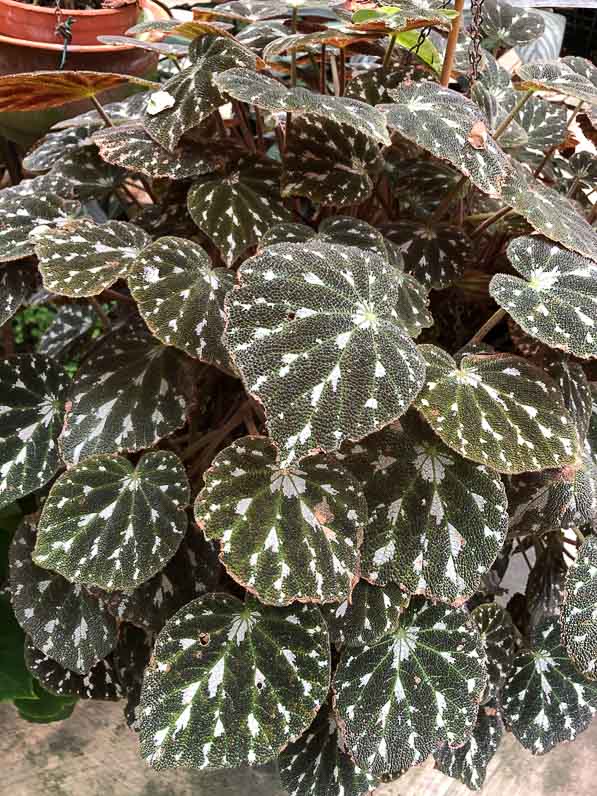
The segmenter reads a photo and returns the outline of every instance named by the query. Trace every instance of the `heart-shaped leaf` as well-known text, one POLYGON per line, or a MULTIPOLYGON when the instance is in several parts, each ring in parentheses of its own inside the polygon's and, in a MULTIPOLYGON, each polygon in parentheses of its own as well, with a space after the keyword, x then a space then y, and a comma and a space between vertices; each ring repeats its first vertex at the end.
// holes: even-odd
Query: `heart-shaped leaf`
POLYGON ((450 25, 450 19, 454 14, 453 10, 441 8, 441 3, 420 4, 409 0, 405 0, 399 6, 390 1, 381 5, 381 6, 356 10, 352 15, 352 22, 355 27, 366 29, 387 29, 391 31, 401 31, 432 26, 449 29, 450 25))
POLYGON ((137 255, 150 241, 149 235, 137 226, 124 222, 114 221, 98 224, 88 219, 78 219, 66 223, 57 228, 38 231, 34 236, 36 254, 39 259, 39 267, 46 289, 58 294, 76 298, 97 295, 120 279, 126 277, 137 255))
POLYGON ((6 189, 0 192, 0 263, 24 258, 34 254, 34 242, 30 237, 30 233, 55 227, 67 222, 80 210, 79 202, 65 201, 52 193, 30 193, 27 186, 23 193, 6 189))
POLYGON ((471 615, 478 627, 483 645, 486 652, 486 664, 489 677, 486 691, 484 695, 484 701, 498 697, 512 666, 515 649, 515 630, 509 613, 495 603, 485 603, 480 605, 472 611, 471 615))
POLYGON ((349 600, 345 600, 337 606, 325 606, 324 609, 333 643, 345 644, 351 647, 360 647, 373 644, 395 629, 399 622, 401 615, 408 605, 411 596, 391 582, 381 587, 360 579, 349 600))
POLYGON ((461 782, 470 789, 476 791, 481 790, 485 781, 487 767, 495 754, 500 744, 504 733, 504 729, 497 701, 493 700, 487 704, 480 707, 475 727, 471 736, 464 745, 456 749, 451 749, 446 745, 433 753, 436 768, 446 775, 461 782))
POLYGON ((0 269, 0 326, 6 323, 35 292, 35 272, 29 264, 22 264, 15 262, 6 265, 0 269))
POLYGON ((187 528, 186 506, 190 497, 190 489, 183 465, 173 452, 153 451, 143 455, 135 467, 124 457, 91 457, 67 471, 52 486, 41 515, 33 559, 36 564, 62 574, 68 581, 113 589, 132 590, 162 569, 175 553, 187 528))
POLYGON ((272 760, 285 745, 305 729, 327 696, 330 676, 330 650, 326 627, 319 609, 303 605, 285 609, 266 607, 249 597, 244 603, 229 595, 215 594, 195 600, 180 610, 158 635, 152 661, 145 675, 141 700, 141 753, 155 769, 184 765, 193 768, 236 767, 247 763, 257 765, 272 760), (235 744, 230 744, 231 733, 235 744))
POLYGON ((449 162, 470 179, 473 184, 489 196, 499 197, 502 193, 502 184, 508 171, 509 161, 506 155, 488 132, 489 123, 476 104, 461 94, 432 82, 404 84, 389 91, 394 103, 377 107, 386 113, 388 125, 408 139, 437 157, 449 162))
POLYGON ((576 559, 571 565, 567 574, 561 616, 562 641, 568 653, 580 671, 591 680, 597 679, 597 619, 595 608, 597 601, 597 537, 592 535, 587 538, 578 551, 576 559))
POLYGON ((573 463, 577 456, 579 443, 573 421, 565 408, 563 399, 552 379, 541 370, 520 357, 505 354, 464 356, 458 367, 453 357, 431 344, 418 347, 427 364, 427 383, 416 400, 417 407, 434 430, 447 445, 465 457, 489 466, 505 474, 539 470, 573 463))
POLYGON ((515 269, 523 278, 499 273, 492 278, 489 289, 492 296, 526 332, 552 348, 557 348, 584 358, 597 357, 597 266, 590 260, 542 238, 534 237, 518 237, 510 243, 507 249, 508 258, 515 269))
POLYGON ((25 648, 25 659, 27 667, 46 691, 59 696, 73 696, 83 699, 116 700, 122 697, 122 689, 118 681, 112 661, 111 655, 95 664, 88 674, 80 674, 66 669, 33 645, 27 640, 25 648))
POLYGON ((55 163, 47 177, 58 181, 59 188, 54 189, 56 193, 64 194, 68 189, 68 198, 73 197, 80 200, 99 199, 105 198, 121 186, 127 176, 127 172, 119 167, 109 164, 103 161, 94 145, 90 144, 71 151, 67 153, 55 163))
MULTIPOLYGON (((526 144, 512 153, 518 160, 529 163, 535 168, 543 161, 546 152, 560 145, 565 140, 568 114, 566 107, 532 96, 525 103, 515 118, 518 123, 527 134, 526 144)), ((546 163, 543 168, 550 165, 546 163)), ((516 97, 511 98, 515 101, 516 97)))
POLYGON ((485 0, 482 19, 482 27, 486 37, 483 43, 486 50, 494 50, 500 48, 509 48, 528 43, 542 36, 545 26, 544 18, 540 14, 529 9, 512 6, 503 0, 485 0))
POLYGON ((116 621, 105 609, 102 603, 84 592, 80 585, 70 583, 59 574, 37 567, 32 561, 32 553, 35 542, 35 529, 24 523, 14 536, 10 552, 10 586, 15 614, 21 626, 29 635, 34 646, 65 668, 81 674, 86 674, 115 647, 117 636, 116 621))
POLYGON ((587 436, 593 410, 593 397, 590 384, 581 365, 571 361, 566 355, 554 353, 553 357, 545 363, 545 368, 557 384, 562 394, 566 406, 577 428, 580 442, 584 441, 587 436))
POLYGON ((593 105, 597 104, 597 68, 589 61, 583 58, 571 56, 548 62, 533 62, 519 65, 515 70, 520 78, 517 88, 524 90, 530 89, 556 92, 588 103, 593 105))
POLYGON ((234 275, 222 268, 213 269, 207 253, 196 243, 182 238, 163 237, 145 247, 138 256, 129 274, 128 283, 132 294, 147 325, 158 338, 167 345, 173 345, 190 355, 206 362, 229 367, 229 358, 222 341, 225 319, 223 309, 224 297, 234 284, 234 275))
POLYGON ((170 152, 174 151, 184 133, 198 125, 225 103, 214 80, 216 74, 230 67, 238 65, 253 67, 256 63, 256 56, 235 41, 221 36, 205 36, 192 42, 189 50, 190 66, 176 74, 157 91, 151 95, 143 117, 143 125, 152 138, 170 152))
POLYGON ((431 603, 416 597, 403 614, 396 629, 371 646, 346 650, 337 668, 333 684, 336 695, 335 705, 341 721, 347 744, 356 763, 374 775, 399 772, 425 760, 439 742, 446 741, 453 747, 461 746, 472 733, 478 710, 478 704, 487 679, 483 650, 476 627, 463 610, 431 603))
POLYGON ((597 685, 586 680, 574 667, 561 643, 558 618, 546 618, 533 632, 530 649, 521 651, 515 658, 512 672, 506 683, 503 696, 503 714, 506 725, 524 747, 534 754, 545 754, 559 743, 574 740, 578 734, 588 727, 597 709, 597 685))
POLYGON ((344 125, 378 142, 389 145, 390 141, 384 116, 377 110, 358 100, 318 94, 301 87, 289 89, 277 80, 244 68, 234 68, 217 75, 214 80, 220 91, 238 100, 275 113, 288 113, 320 117, 344 125))
POLYGON ((471 255, 471 247, 469 239, 460 228, 447 224, 431 224, 410 219, 393 223, 383 230, 388 238, 396 244, 404 258, 405 268, 421 283, 429 288, 442 289, 457 281, 463 273, 467 261, 471 255))
POLYGON ((97 124, 91 122, 84 125, 49 132, 27 155, 23 160, 23 166, 28 172, 41 173, 48 171, 54 166, 57 160, 66 154, 76 150, 88 143, 91 135, 97 128, 97 124))
POLYGON ((5 75, 0 77, 0 112, 29 111, 40 111, 61 106, 67 103, 88 99, 96 96, 106 90, 115 88, 129 82, 147 85, 146 81, 131 76, 104 72, 82 71, 42 71, 30 73, 21 73, 14 75, 5 75))
POLYGON ((188 194, 188 210, 198 228, 214 242, 227 265, 231 266, 246 249, 256 243, 268 228, 278 222, 289 220, 292 216, 282 203, 279 192, 280 169, 277 163, 247 159, 238 163, 228 174, 195 182, 188 194))
POLYGON ((332 709, 326 704, 318 713, 311 725, 299 739, 290 743, 279 755, 279 770, 282 783, 289 796, 360 796, 368 793, 376 787, 379 780, 355 764, 348 751, 332 709))
POLYGON ((282 179, 282 196, 304 196, 317 204, 341 206, 363 203, 371 194, 376 177, 384 167, 378 146, 371 138, 348 127, 320 117, 299 116, 293 123, 284 156, 284 169, 282 179))
POLYGON ((50 357, 63 358, 69 351, 75 342, 79 340, 87 334, 98 320, 95 310, 87 304, 78 304, 72 303, 60 306, 52 322, 40 339, 37 348, 38 352, 50 357))
POLYGON ((304 459, 298 467, 281 468, 277 460, 277 449, 268 439, 246 437, 233 443, 216 456, 212 466, 204 476, 205 486, 195 502, 195 518, 208 539, 221 539, 221 560, 230 574, 263 602, 283 606, 297 600, 305 602, 337 602, 350 597, 354 582, 358 579, 358 556, 363 527, 366 523, 366 506, 360 486, 340 463, 321 456, 304 459))
POLYGON ((244 21, 254 21, 288 16, 290 12, 288 6, 280 4, 278 0, 233 0, 218 5, 216 9, 201 9, 199 13, 221 16, 225 14, 233 16, 235 20, 244 21))
POLYGON ((186 367, 181 355, 172 348, 164 346, 144 332, 132 329, 125 335, 116 331, 101 342, 80 368, 75 377, 61 437, 61 446, 64 459, 71 465, 97 454, 140 450, 152 447, 159 440, 183 425, 186 418, 186 367))
MULTIPOLYGON (((251 48, 256 52, 261 52, 271 41, 287 34, 287 29, 282 21, 274 20, 264 20, 244 25, 236 36, 237 41, 251 48)), ((287 10, 280 7, 282 11, 287 10)))
POLYGON ((508 525, 507 505, 505 489, 499 477, 489 469, 466 460, 443 444, 416 415, 407 414, 402 424, 395 424, 354 447, 347 464, 364 487, 370 514, 361 557, 361 573, 367 580, 383 585, 392 580, 410 593, 424 595, 457 605, 461 604, 478 589, 482 575, 489 570, 504 541, 508 525))
POLYGON ((2 426, 0 441, 0 507, 8 505, 14 501, 44 486, 62 466, 57 444, 64 417, 64 407, 69 380, 66 374, 55 362, 40 355, 21 355, 0 361, 0 414, 2 426))
POLYGON ((92 140, 98 147, 100 156, 103 160, 134 172, 138 172, 154 178, 185 179, 214 171, 222 163, 223 157, 193 148, 176 147, 173 151, 167 150, 153 140, 140 124, 106 128, 94 134, 92 140))
POLYGON ((399 323, 395 307, 401 287, 393 267, 377 254, 332 244, 312 241, 299 244, 278 244, 245 262, 240 269, 241 285, 227 296, 230 323, 224 339, 248 389, 265 406, 270 434, 283 452, 283 466, 316 449, 336 450, 345 439, 359 439, 403 414, 423 384, 425 367, 410 338, 399 323))

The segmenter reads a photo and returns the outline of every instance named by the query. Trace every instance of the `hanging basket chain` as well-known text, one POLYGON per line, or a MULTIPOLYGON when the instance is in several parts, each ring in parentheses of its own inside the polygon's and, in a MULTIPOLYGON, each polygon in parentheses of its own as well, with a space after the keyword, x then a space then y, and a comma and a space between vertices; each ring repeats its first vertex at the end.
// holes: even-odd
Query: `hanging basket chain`
POLYGON ((482 33, 483 10, 484 0, 472 0, 471 4, 472 20, 469 29, 469 33, 471 40, 471 46, 469 50, 470 72, 470 80, 471 84, 477 80, 482 59, 481 47, 482 33))

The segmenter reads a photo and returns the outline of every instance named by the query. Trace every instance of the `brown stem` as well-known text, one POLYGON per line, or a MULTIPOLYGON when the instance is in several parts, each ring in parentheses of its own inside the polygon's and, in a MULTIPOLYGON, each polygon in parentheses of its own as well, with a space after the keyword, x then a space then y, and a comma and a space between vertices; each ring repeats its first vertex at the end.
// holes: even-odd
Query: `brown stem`
POLYGON ((345 92, 346 82, 346 56, 345 49, 341 47, 340 51, 339 74, 339 96, 343 96, 345 92))
POLYGON ((319 83, 319 90, 322 95, 325 95, 327 90, 326 81, 326 45, 322 43, 321 50, 320 72, 319 83))
POLYGON ((467 345, 479 344, 491 330, 500 323, 507 314, 505 310, 500 307, 482 326, 474 336, 472 337, 467 345))
POLYGON ((489 227, 514 211, 509 207, 504 207, 486 219, 474 230, 469 237, 473 239, 477 238, 489 227))
POLYGON ((114 124, 98 100, 96 96, 92 95, 89 98, 95 108, 107 127, 113 127, 114 124))
POLYGON ((257 137, 258 148, 263 152, 267 151, 264 137, 264 131, 263 120, 260 109, 256 106, 254 106, 255 118, 255 122, 257 137))
POLYGON ((123 302, 129 304, 136 304, 133 298, 114 290, 106 288, 102 293, 101 296, 107 300, 111 299, 123 302))
POLYGON ((256 147, 253 135, 249 127, 247 118, 245 114, 244 108, 240 102, 234 99, 233 104, 239 120, 240 128, 245 143, 252 152, 256 152, 256 147))
POLYGON ((97 298, 93 297, 90 300, 93 307, 98 316, 99 316, 102 328, 105 333, 109 332, 111 329, 111 323, 109 318, 102 308, 100 303, 97 298))
POLYGON ((453 62, 454 60, 464 4, 464 0, 455 0, 454 10, 458 12, 458 16, 452 20, 451 27, 447 42, 440 80, 440 84, 446 88, 449 84, 453 62))
POLYGON ((430 224, 434 224, 440 220, 451 205, 455 198, 459 196, 463 188, 468 183, 468 179, 464 174, 448 193, 440 203, 430 219, 430 224))
POLYGON ((493 134, 494 140, 497 140, 504 133, 518 113, 530 98, 534 92, 530 89, 520 98, 512 109, 498 126, 493 134))

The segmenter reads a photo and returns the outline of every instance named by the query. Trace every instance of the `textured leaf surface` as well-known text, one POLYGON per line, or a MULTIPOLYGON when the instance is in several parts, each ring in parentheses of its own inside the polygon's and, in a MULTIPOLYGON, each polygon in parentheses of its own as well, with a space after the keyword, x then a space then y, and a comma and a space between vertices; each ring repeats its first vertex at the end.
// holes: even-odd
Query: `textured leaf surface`
POLYGON ((410 596, 396 585, 389 583, 382 587, 361 579, 353 591, 350 601, 345 600, 337 606, 326 606, 326 616, 332 640, 338 644, 346 644, 351 647, 359 647, 373 644, 397 627, 401 614, 407 608, 410 596))
POLYGON ((504 730, 497 702, 493 701, 480 707, 478 717, 472 735, 463 746, 456 749, 451 749, 446 745, 433 753, 436 768, 446 775, 458 780, 472 790, 480 791, 485 781, 487 767, 497 750, 503 736, 504 730))
POLYGON ((365 445, 356 444, 347 464, 364 487, 370 514, 361 557, 362 577, 384 586, 390 580, 412 594, 420 594, 455 604, 462 604, 478 587, 482 575, 489 570, 504 541, 508 523, 505 489, 498 476, 489 469, 466 460, 443 444, 416 415, 408 414, 402 424, 393 426, 368 439, 365 445))
POLYGON ((384 116, 374 108, 358 100, 317 94, 307 89, 301 87, 289 89, 274 79, 243 68, 235 68, 219 74, 214 80, 221 91, 240 101, 255 105, 273 113, 291 112, 295 114, 323 117, 338 124, 344 124, 376 141, 388 145, 390 141, 384 116))
POLYGON ((459 93, 431 82, 420 82, 402 86, 389 92, 395 103, 379 106, 387 115, 388 125, 410 140, 439 158, 448 161, 472 181, 474 185, 490 196, 499 197, 502 192, 502 183, 508 171, 508 158, 488 133, 488 122, 476 104, 459 93))
POLYGON ((14 536, 10 553, 10 574, 12 601, 17 619, 35 646, 65 668, 81 674, 87 674, 97 662, 105 657, 115 646, 117 637, 116 622, 99 601, 85 593, 80 585, 69 583, 59 574, 37 567, 32 561, 32 553, 35 542, 35 530, 24 523, 14 536))
POLYGON ((562 394, 566 406, 577 428, 580 442, 584 441, 587 436, 593 410, 593 397, 591 388, 582 366, 568 358, 565 354, 554 353, 553 357, 545 363, 545 368, 557 384, 562 394))
POLYGON ((113 73, 86 71, 42 71, 31 73, 24 73, 0 76, 0 112, 29 111, 39 111, 60 106, 66 103, 93 97, 108 89, 114 88, 128 82, 135 82, 135 78, 113 73))
POLYGON ((426 287, 440 289, 447 287, 458 279, 464 271, 465 264, 471 253, 470 242, 461 229, 447 224, 428 225, 414 220, 394 222, 384 230, 388 238, 396 244, 404 258, 405 268, 426 287))
POLYGON ((56 161, 67 153, 85 145, 93 132, 97 129, 97 124, 90 122, 84 125, 51 131, 31 150, 23 160, 23 166, 28 172, 39 173, 48 171, 55 165, 56 161))
POLYGON ((143 455, 135 467, 124 457, 92 457, 64 473, 53 486, 45 503, 39 523, 34 558, 36 564, 60 573, 71 582, 94 585, 107 589, 133 589, 158 572, 175 553, 187 528, 186 506, 190 497, 190 490, 183 465, 175 454, 164 451, 153 451, 143 455))
POLYGON ((279 756, 279 770, 282 783, 289 796, 359 796, 369 793, 379 782, 365 770, 360 769, 352 760, 344 742, 332 709, 327 705, 322 707, 309 728, 299 739, 289 744, 279 756))
POLYGON ((149 236, 137 226, 125 222, 115 221, 99 224, 87 219, 79 219, 63 224, 60 228, 41 231, 35 235, 35 250, 46 289, 58 294, 73 297, 83 297, 96 295, 126 276, 139 251, 150 242, 149 236))
POLYGON ((55 179, 57 186, 54 191, 61 194, 68 191, 68 198, 73 197, 80 200, 99 199, 106 198, 120 186, 128 175, 124 169, 107 163, 100 157, 97 148, 91 144, 70 151, 57 161, 45 179, 55 179))
POLYGON ((230 574, 263 602, 282 606, 294 601, 335 602, 348 598, 358 577, 358 554, 363 528, 366 522, 366 506, 360 486, 342 465, 322 456, 304 459, 299 467, 280 468, 275 445, 265 438, 246 437, 233 443, 219 454, 204 477, 205 485, 195 504, 195 519, 208 538, 221 540, 221 559, 230 574))
POLYGON ((572 419, 565 408, 562 396, 551 378, 522 358, 505 354, 463 357, 459 367, 450 355, 435 346, 425 345, 418 348, 427 361, 427 383, 416 400, 417 408, 444 442, 465 457, 492 467, 500 472, 517 473, 561 466, 574 462, 578 453, 578 438, 572 419))
POLYGON ((191 43, 189 50, 190 66, 178 73, 151 95, 143 117, 143 125, 153 139, 171 152, 174 151, 184 133, 197 126, 225 102, 214 80, 214 74, 233 66, 253 67, 256 62, 256 56, 250 54, 246 48, 230 39, 213 36, 206 36, 191 43))
POLYGON ((83 699, 116 700, 122 696, 122 690, 118 682, 110 656, 100 661, 86 674, 80 674, 66 669, 33 645, 28 641, 25 647, 25 658, 28 669, 35 677, 46 691, 59 696, 73 696, 83 699))
POLYGON ((538 13, 525 8, 515 7, 501 0, 485 0, 483 11, 482 24, 483 30, 487 38, 484 42, 484 46, 489 50, 504 47, 509 48, 528 43, 540 37, 544 33, 545 23, 543 17, 538 13))
POLYGON ((240 269, 241 285, 226 298, 231 320, 224 340, 249 390, 265 407, 271 436, 283 451, 283 460, 287 463, 315 449, 334 450, 346 439, 363 437, 402 414, 422 386, 425 370, 416 348, 398 321, 395 306, 401 286, 391 267, 380 255, 316 241, 299 244, 278 244, 244 263, 240 269))
POLYGON ((234 275, 221 268, 213 269, 208 255, 198 244, 182 238, 164 237, 150 244, 141 251, 134 264, 128 278, 129 287, 144 320, 153 333, 164 343, 181 349, 191 356, 210 363, 225 366, 229 364, 229 358, 222 341, 225 320, 223 311, 224 297, 234 284, 234 275))
POLYGON ((85 361, 74 379, 64 428, 61 437, 62 454, 68 463, 74 464, 94 454, 134 451, 152 447, 159 440, 184 424, 186 401, 183 393, 184 363, 180 354, 140 331, 132 330, 126 335, 116 332, 105 339, 85 361))
POLYGON ((284 206, 279 195, 280 168, 274 163, 248 159, 241 162, 228 175, 199 181, 194 184, 188 194, 188 210, 199 229, 213 241, 227 265, 231 266, 246 249, 256 243, 268 228, 278 222, 290 220, 291 214, 284 206))
POLYGON ((597 678, 597 537, 591 534, 579 549, 576 559, 571 565, 567 574, 561 617, 562 637, 566 650, 581 672, 592 681, 597 678))
POLYGON ((303 116, 293 122, 289 142, 284 154, 284 168, 282 180, 282 196, 304 196, 317 203, 341 207, 352 203, 359 204, 369 197, 373 189, 375 179, 383 167, 378 145, 367 136, 355 131, 351 127, 318 117, 303 116))
POLYGON ((95 133, 92 140, 98 147, 100 156, 103 160, 134 172, 138 172, 156 178, 185 179, 213 171, 221 161, 221 157, 213 156, 196 148, 187 148, 177 147, 171 152, 156 143, 140 125, 120 125, 122 126, 107 128, 95 133))
POLYGON ((515 69, 521 80, 517 87, 524 90, 531 89, 557 92, 592 104, 597 104, 597 68, 586 59, 572 56, 550 62, 522 64, 515 69))
POLYGON ((29 234, 38 229, 42 230, 63 224, 79 210, 78 202, 66 201, 51 193, 31 193, 27 192, 21 193, 4 191, 0 192, 0 263, 24 258, 34 254, 34 244, 29 234))
MULTIPOLYGON (((561 144, 565 140, 568 114, 566 107, 532 96, 524 105, 517 115, 516 119, 519 124, 527 133, 527 144, 512 153, 517 159, 531 163, 536 168, 543 159, 546 151, 561 144)), ((511 102, 515 100, 517 96, 513 96, 511 102)))
POLYGON ((487 658, 486 663, 489 677, 484 697, 485 701, 490 697, 498 697, 504 684, 512 665, 515 648, 515 630, 509 613, 495 603, 487 603, 479 606, 473 610, 471 615, 478 627, 482 642, 486 651, 487 658))
POLYGON ((342 722, 347 743, 357 764, 364 767, 374 775, 402 771, 425 760, 439 742, 446 741, 454 747, 463 744, 472 732, 477 715, 478 705, 487 677, 483 661, 484 652, 476 628, 463 610, 430 603, 416 597, 404 613, 397 628, 373 645, 345 651, 335 675, 336 708, 342 722))
POLYGON ((61 465, 57 442, 64 416, 64 405, 69 382, 68 377, 56 363, 40 355, 21 355, 0 361, 0 507, 5 506, 45 485, 54 475, 61 465))
POLYGON ((561 742, 574 740, 578 734, 587 728, 597 710, 597 686, 584 679, 574 667, 560 641, 559 621, 556 617, 544 620, 534 631, 530 650, 524 650, 515 657, 512 672, 505 686, 503 697, 503 714, 506 725, 524 747, 534 754, 544 754, 561 742))
POLYGON ((35 279, 34 270, 28 264, 22 265, 18 263, 9 263, 0 269, 0 326, 7 322, 30 297, 34 292, 35 279))
POLYGON ((273 759, 280 749, 307 727, 327 695, 330 675, 330 651, 326 627, 318 608, 304 606, 281 609, 267 608, 249 597, 244 604, 232 596, 217 594, 195 600, 176 614, 158 635, 153 661, 145 675, 141 700, 141 753, 155 769, 182 766, 195 768, 234 767, 247 763, 257 765, 273 759))
POLYGON ((584 358, 597 357, 597 267, 592 261, 577 254, 538 237, 519 237, 510 243, 507 250, 508 257, 513 266, 523 278, 502 274, 495 275, 490 282, 490 293, 494 298, 526 332, 553 348, 558 348, 584 358))
POLYGON ((65 354, 75 342, 87 334, 94 325, 98 319, 94 309, 87 304, 78 304, 72 303, 60 306, 52 322, 40 339, 37 348, 38 352, 47 356, 59 358, 65 354))

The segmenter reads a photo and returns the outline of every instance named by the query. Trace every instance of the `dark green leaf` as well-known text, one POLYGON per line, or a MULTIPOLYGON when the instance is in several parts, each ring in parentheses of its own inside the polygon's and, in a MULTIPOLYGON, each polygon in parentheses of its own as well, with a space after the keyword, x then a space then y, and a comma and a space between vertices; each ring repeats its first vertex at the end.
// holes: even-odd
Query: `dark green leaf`
POLYGON ((79 340, 89 332, 97 321, 98 317, 94 309, 87 304, 79 304, 71 303, 60 306, 51 324, 40 338, 37 348, 38 352, 50 357, 63 358, 75 342, 79 340))
MULTIPOLYGON (((24 258, 34 254, 34 242, 29 234, 47 230, 60 225, 73 218, 80 208, 79 202, 66 201, 51 193, 39 193, 19 192, 6 189, 0 192, 0 262, 7 262, 24 258)), ((21 190, 28 191, 28 186, 21 190)))
POLYGON ((587 538, 578 551, 576 559, 571 565, 567 575, 561 617, 562 639, 568 653, 580 671, 591 680, 597 679, 597 619, 595 610, 597 603, 597 537, 592 535, 587 538))
POLYGON ((542 36, 545 26, 544 18, 540 14, 529 9, 511 6, 503 0, 485 0, 482 19, 482 27, 486 37, 483 45, 489 50, 514 47, 533 41, 542 36))
POLYGON ((516 86, 524 91, 530 89, 556 92, 594 105, 597 104, 597 68, 589 61, 583 58, 571 56, 548 62, 536 62, 518 65, 516 72, 520 78, 520 83, 516 86))
POLYGON ((28 722, 44 724, 67 719, 72 713, 77 701, 77 697, 67 696, 59 696, 47 691, 36 682, 33 683, 36 694, 36 699, 14 699, 14 704, 17 709, 20 718, 28 722))
POLYGON ((33 688, 33 680, 25 664, 24 651, 25 636, 15 617, 9 598, 6 594, 0 594, 0 702, 17 698, 28 699, 36 697, 33 688))
POLYGON ((484 701, 490 698, 498 698, 512 665, 515 649, 515 629, 509 613, 495 603, 484 603, 473 610, 471 615, 478 626, 482 642, 486 652, 486 663, 489 677, 486 691, 484 695, 484 701))
POLYGON ((332 640, 338 644, 346 644, 351 647, 359 647, 373 644, 395 629, 399 622, 401 614, 408 606, 410 595, 391 582, 381 587, 360 579, 349 600, 344 600, 339 606, 325 606, 324 610, 328 623, 332 640))

